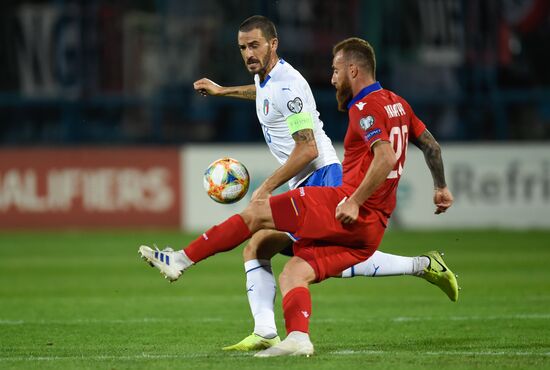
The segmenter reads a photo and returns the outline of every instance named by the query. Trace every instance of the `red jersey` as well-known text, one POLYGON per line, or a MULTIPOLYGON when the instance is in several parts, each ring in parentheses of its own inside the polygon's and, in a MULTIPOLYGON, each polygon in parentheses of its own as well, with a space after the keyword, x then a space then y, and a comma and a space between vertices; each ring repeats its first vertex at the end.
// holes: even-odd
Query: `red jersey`
POLYGON ((395 207, 397 186, 403 170, 409 137, 417 138, 426 128, 423 122, 417 118, 409 104, 401 97, 388 90, 383 89, 380 84, 377 82, 366 87, 353 98, 348 105, 349 117, 349 125, 344 141, 343 182, 343 188, 347 193, 352 194, 362 181, 374 157, 371 145, 380 140, 391 142, 397 158, 396 166, 390 173, 385 181, 365 202, 363 206, 376 211, 385 225, 395 207))

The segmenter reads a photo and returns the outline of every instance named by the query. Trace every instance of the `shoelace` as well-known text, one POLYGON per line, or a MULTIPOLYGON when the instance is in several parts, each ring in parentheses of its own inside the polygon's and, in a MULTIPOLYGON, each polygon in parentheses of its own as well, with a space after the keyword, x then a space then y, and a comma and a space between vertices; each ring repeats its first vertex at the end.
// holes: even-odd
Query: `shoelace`
POLYGON ((153 247, 154 245, 156 251, 161 252, 173 252, 174 250, 170 247, 166 247, 162 250, 159 250, 159 249, 156 244, 153 244, 153 247))
POLYGON ((161 252, 156 245, 157 244, 152 244, 155 248, 155 258, 159 260, 167 265, 170 265, 170 258, 167 252, 173 252, 173 249, 169 247, 164 248, 161 252))

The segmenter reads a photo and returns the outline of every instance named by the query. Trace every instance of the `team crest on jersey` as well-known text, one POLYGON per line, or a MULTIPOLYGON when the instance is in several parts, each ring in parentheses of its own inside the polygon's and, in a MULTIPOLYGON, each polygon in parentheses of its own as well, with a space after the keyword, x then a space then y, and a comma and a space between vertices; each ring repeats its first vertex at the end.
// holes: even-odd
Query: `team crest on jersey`
POLYGON ((361 118, 359 122, 362 129, 366 131, 368 129, 374 124, 374 117, 372 116, 366 116, 368 117, 361 118))
POLYGON ((360 103, 356 103, 357 108, 361 111, 362 111, 364 107, 367 103, 363 102, 358 102, 360 103))
POLYGON ((264 115, 266 115, 267 116, 269 112, 269 101, 268 99, 264 99, 263 106, 263 111, 264 115))
POLYGON ((302 100, 298 97, 297 97, 292 100, 287 102, 287 106, 290 111, 294 113, 300 113, 303 107, 303 105, 302 100))

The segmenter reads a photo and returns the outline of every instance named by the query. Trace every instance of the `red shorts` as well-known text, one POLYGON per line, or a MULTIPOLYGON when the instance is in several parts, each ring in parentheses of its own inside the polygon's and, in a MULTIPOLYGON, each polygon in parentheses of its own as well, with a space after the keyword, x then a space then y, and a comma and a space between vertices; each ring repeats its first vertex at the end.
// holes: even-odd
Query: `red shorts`
POLYGON ((277 230, 290 232, 300 239, 294 246, 294 254, 306 260, 314 268, 318 281, 338 275, 345 269, 370 257, 378 247, 386 230, 379 215, 375 211, 361 206, 357 221, 352 224, 343 224, 334 218, 336 207, 347 194, 340 187, 302 187, 270 198, 270 202, 273 219, 277 230))
POLYGON ((376 248, 355 248, 338 246, 326 245, 313 241, 305 239, 301 239, 294 243, 293 249, 294 255, 303 259, 314 269, 316 277, 316 282, 320 282, 330 277, 335 277, 340 276, 343 271, 350 267, 366 260, 375 252, 376 248))

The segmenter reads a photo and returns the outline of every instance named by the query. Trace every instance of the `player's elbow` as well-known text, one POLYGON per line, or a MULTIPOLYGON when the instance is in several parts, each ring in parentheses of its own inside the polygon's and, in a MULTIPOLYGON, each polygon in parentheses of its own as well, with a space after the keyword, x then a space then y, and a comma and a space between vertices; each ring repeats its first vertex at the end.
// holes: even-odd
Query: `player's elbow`
POLYGON ((395 155, 395 154, 388 153, 385 157, 384 160, 386 166, 389 170, 393 169, 396 165, 397 163, 397 159, 395 155))
POLYGON ((441 156, 441 147, 437 141, 435 141, 432 143, 433 144, 429 146, 428 153, 430 157, 440 158, 441 156))
POLYGON ((380 141, 374 144, 373 148, 374 156, 376 161, 381 167, 386 168, 393 169, 397 162, 397 158, 396 154, 391 146, 389 142, 380 141))
POLYGON ((304 143, 300 145, 300 157, 304 159, 304 161, 310 162, 317 158, 319 155, 318 149, 315 143, 304 143))
POLYGON ((308 154, 310 161, 314 160, 315 159, 319 156, 319 153, 316 145, 311 145, 309 146, 308 147, 308 154))
POLYGON ((426 142, 425 142, 421 149, 426 157, 431 158, 441 157, 441 147, 437 141, 435 139, 431 138, 432 139, 426 142))
POLYGON ((392 170, 396 165, 398 161, 394 151, 392 150, 383 150, 381 154, 380 162, 384 168, 388 170, 388 172, 392 170))

